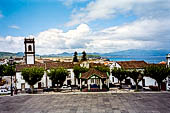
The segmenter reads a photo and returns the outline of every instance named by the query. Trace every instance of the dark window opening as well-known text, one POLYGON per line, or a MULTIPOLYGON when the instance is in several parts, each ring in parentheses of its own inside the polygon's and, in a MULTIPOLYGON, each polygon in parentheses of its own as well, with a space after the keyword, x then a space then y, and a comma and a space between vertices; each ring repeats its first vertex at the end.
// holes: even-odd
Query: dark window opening
POLYGON ((30 44, 28 47, 28 51, 32 51, 32 46, 30 44))

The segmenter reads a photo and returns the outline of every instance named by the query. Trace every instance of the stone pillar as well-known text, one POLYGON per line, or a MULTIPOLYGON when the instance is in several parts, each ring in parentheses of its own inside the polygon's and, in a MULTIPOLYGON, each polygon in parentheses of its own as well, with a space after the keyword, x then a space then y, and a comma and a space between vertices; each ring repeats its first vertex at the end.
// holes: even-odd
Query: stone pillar
POLYGON ((113 83, 113 78, 112 73, 112 69, 110 69, 110 73, 109 78, 111 83, 113 83))
POLYGON ((100 78, 100 88, 102 91, 102 80, 100 78))
POLYGON ((82 82, 80 78, 80 91, 82 91, 82 82))
POLYGON ((107 79, 107 85, 109 89, 109 79, 107 79))
POLYGON ((88 90, 90 90, 90 79, 88 79, 88 90))

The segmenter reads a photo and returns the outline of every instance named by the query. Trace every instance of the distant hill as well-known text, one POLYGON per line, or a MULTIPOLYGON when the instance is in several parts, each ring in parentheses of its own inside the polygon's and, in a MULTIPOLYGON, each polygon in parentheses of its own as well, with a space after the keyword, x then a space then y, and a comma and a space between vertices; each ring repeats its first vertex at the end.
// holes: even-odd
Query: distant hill
POLYGON ((5 52, 0 52, 0 56, 2 59, 2 57, 15 56, 15 53, 5 52))
MULTIPOLYGON (((142 50, 136 49, 132 49, 130 50, 121 51, 117 52, 103 53, 95 53, 97 52, 91 53, 87 53, 87 55, 95 55, 103 57, 107 57, 111 56, 109 57, 116 56, 166 56, 166 54, 170 53, 170 50, 142 50)), ((54 54, 44 55, 40 55, 36 54, 36 56, 49 57, 62 57, 73 56, 74 53, 62 52, 64 53, 58 54, 54 54)), ((24 53, 22 52, 15 53, 5 52, 0 52, 0 58, 5 57, 13 56, 20 57, 24 56, 24 53)), ((78 52, 78 56, 80 56, 83 54, 79 53, 78 52)))
POLYGON ((21 57, 25 55, 24 54, 23 52, 19 52, 14 55, 19 56, 21 57))
POLYGON ((0 58, 4 58, 12 56, 20 57, 24 56, 24 53, 22 52, 15 53, 5 52, 0 52, 0 58))
POLYGON ((170 52, 169 50, 145 50, 131 49, 132 50, 128 50, 116 52, 106 53, 102 54, 102 56, 164 56, 170 52))

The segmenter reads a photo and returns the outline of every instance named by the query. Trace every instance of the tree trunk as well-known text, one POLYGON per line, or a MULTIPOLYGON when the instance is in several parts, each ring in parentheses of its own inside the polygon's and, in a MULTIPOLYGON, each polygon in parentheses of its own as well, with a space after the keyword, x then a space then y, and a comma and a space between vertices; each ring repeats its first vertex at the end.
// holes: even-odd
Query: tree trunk
POLYGON ((33 94, 34 86, 34 85, 30 85, 32 92, 33 94))
POLYGON ((120 89, 122 89, 122 84, 120 80, 120 89))
POLYGON ((57 93, 58 91, 58 81, 57 83, 57 93))
POLYGON ((76 76, 75 78, 74 81, 75 79, 74 83, 76 86, 76 76))
POLYGON ((158 91, 160 91, 161 87, 160 89, 161 83, 160 82, 156 82, 158 83, 158 91))
POLYGON ((138 91, 138 82, 134 82, 136 83, 136 91, 138 91))

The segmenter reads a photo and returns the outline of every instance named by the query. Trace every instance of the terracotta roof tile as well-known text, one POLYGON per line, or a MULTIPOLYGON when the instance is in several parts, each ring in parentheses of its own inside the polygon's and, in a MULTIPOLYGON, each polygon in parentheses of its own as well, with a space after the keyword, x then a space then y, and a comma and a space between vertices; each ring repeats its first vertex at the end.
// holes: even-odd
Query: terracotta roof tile
POLYGON ((166 66, 166 64, 148 64, 148 66, 166 66))
POLYGON ((168 63, 164 61, 160 61, 162 62, 159 62, 159 64, 163 64, 166 65, 168 63))
POLYGON ((90 63, 89 66, 90 68, 98 66, 106 66, 104 64, 98 63, 90 63))
POLYGON ((39 63, 35 63, 37 64, 22 64, 16 65, 16 72, 20 72, 21 70, 25 68, 36 67, 41 67, 45 69, 45 64, 39 63))
POLYGON ((117 62, 122 68, 127 69, 141 69, 147 66, 148 64, 144 61, 117 61, 117 62))
POLYGON ((73 62, 48 62, 47 61, 46 66, 47 69, 54 68, 62 67, 68 69, 75 67, 74 66, 73 62))
POLYGON ((16 57, 18 58, 14 58, 14 60, 23 60, 23 58, 22 58, 16 57))
POLYGON ((88 79, 90 76, 94 74, 99 76, 101 78, 108 78, 107 74, 99 71, 93 68, 91 68, 88 72, 82 73, 80 78, 84 79, 88 79))

